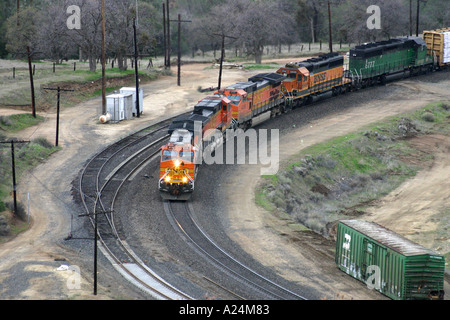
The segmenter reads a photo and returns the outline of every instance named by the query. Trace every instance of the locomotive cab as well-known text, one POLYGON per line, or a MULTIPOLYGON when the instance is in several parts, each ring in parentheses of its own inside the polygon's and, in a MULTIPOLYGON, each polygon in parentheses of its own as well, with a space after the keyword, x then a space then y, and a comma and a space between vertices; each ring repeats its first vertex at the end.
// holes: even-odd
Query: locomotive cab
POLYGON ((188 200, 194 190, 195 178, 197 170, 196 161, 197 150, 192 144, 192 134, 188 130, 178 129, 173 132, 168 144, 161 148, 160 174, 159 185, 160 194, 164 200, 188 200))
MULTIPOLYGON (((248 92, 238 87, 231 86, 224 89, 221 89, 215 92, 215 95, 218 96, 227 98, 230 102, 231 108, 232 121, 232 125, 235 129, 238 124, 251 118, 252 100, 248 96, 248 92)), ((238 86, 242 83, 239 83, 234 86, 238 86)))

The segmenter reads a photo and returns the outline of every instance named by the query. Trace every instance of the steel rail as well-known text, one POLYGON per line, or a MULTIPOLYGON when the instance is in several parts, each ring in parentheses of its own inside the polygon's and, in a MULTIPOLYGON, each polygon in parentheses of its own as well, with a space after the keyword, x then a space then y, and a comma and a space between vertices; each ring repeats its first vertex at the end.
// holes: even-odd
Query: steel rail
MULTIPOLYGON (((127 255, 135 264, 124 264, 119 259, 106 244, 98 228, 98 233, 100 248, 105 255, 117 270, 121 272, 123 276, 145 291, 149 293, 156 298, 169 300, 180 299, 192 299, 192 298, 170 285, 158 276, 144 264, 124 241, 119 236, 113 222, 107 217, 109 223, 118 242, 127 255)), ((121 151, 162 129, 162 127, 150 132, 146 135, 133 140, 117 150, 106 159, 98 170, 96 177, 96 197, 94 203, 94 215, 98 204, 105 210, 101 198, 101 193, 109 182, 117 173, 121 168, 168 136, 168 135, 163 136, 137 152, 131 157, 121 164, 119 168, 108 178, 106 183, 99 189, 100 173, 111 159, 121 151)), ((83 169, 81 174, 79 186, 80 194, 84 208, 89 214, 89 209, 86 200, 86 195, 83 191, 83 179, 87 169, 92 162, 103 154, 115 147, 115 143, 93 157, 83 169)), ((158 152, 159 150, 154 152, 136 166, 131 171, 120 185, 119 190, 125 181, 128 180, 129 176, 158 152)), ((94 219, 90 216, 90 222, 94 227, 94 219)), ((134 134, 135 135, 149 128, 145 128, 134 134)), ((117 197, 118 191, 117 189, 113 199, 117 197)))
POLYGON ((179 221, 174 210, 172 201, 167 201, 163 203, 166 214, 170 216, 186 238, 190 240, 190 241, 198 251, 201 254, 211 261, 220 269, 232 275, 240 281, 244 282, 257 290, 270 297, 281 300, 287 297, 296 299, 307 300, 306 298, 287 289, 279 285, 248 267, 233 257, 213 241, 202 229, 195 220, 192 213, 192 210, 187 202, 181 203, 186 213, 180 213, 188 218, 187 222, 191 226, 184 226, 182 222, 179 221), (202 244, 192 238, 195 238, 187 232, 187 227, 194 227, 196 232, 201 236, 202 244), (203 247, 209 245, 227 259, 224 260, 220 260, 214 256, 215 252, 210 252, 203 247), (251 280, 235 269, 232 265, 237 265, 252 276, 255 278, 251 280), (255 282, 257 280, 265 285, 264 286, 255 282), (266 288, 266 285, 273 288, 270 289, 266 288), (272 292, 276 289, 279 293, 272 292), (283 296, 279 294, 281 292, 283 296))

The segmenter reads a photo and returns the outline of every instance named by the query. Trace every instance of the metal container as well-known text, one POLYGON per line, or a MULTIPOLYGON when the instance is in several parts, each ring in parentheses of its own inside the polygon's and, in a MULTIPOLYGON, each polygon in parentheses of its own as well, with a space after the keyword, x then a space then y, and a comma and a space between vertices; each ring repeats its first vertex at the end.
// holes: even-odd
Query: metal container
POLYGON ((116 122, 124 120, 131 119, 133 115, 132 113, 133 103, 133 97, 131 93, 127 94, 111 94, 106 97, 106 107, 107 111, 111 116, 111 122, 116 122))
POLYGON ((343 220, 338 223, 335 260, 338 268, 355 278, 367 284, 370 289, 375 289, 392 299, 399 300, 426 299, 437 299, 442 300, 444 296, 444 279, 445 261, 444 257, 387 229, 376 223, 360 220, 343 220))
MULTIPOLYGON (((132 111, 133 115, 137 116, 136 103, 136 88, 134 87, 123 87, 120 89, 120 93, 123 94, 132 94, 133 98, 133 104, 132 111)), ((139 102, 140 114, 144 113, 143 112, 143 89, 141 88, 139 88, 139 102)))

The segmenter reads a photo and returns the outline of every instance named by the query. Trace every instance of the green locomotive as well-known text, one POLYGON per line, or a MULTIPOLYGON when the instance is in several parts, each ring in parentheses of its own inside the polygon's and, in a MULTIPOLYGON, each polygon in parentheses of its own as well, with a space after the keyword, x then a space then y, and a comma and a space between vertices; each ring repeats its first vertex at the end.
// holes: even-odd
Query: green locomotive
POLYGON ((428 72, 432 70, 434 65, 433 57, 427 53, 427 47, 423 39, 416 37, 410 37, 408 38, 401 38, 361 45, 350 50, 349 57, 348 78, 352 79, 353 85, 357 88, 365 87, 377 83, 384 83, 388 75, 407 72, 414 75, 428 72))

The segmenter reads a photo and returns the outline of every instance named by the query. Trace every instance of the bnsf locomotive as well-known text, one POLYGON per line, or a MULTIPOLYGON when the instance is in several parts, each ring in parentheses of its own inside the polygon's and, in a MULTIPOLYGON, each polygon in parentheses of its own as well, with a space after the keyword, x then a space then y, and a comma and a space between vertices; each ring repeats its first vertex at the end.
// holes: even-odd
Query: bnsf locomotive
POLYGON ((313 97, 330 91, 336 95, 378 83, 384 84, 387 76, 398 73, 422 74, 443 66, 436 61, 436 54, 428 49, 422 38, 410 37, 361 45, 350 50, 348 68, 344 71, 344 57, 336 53, 331 53, 299 62, 286 64, 275 73, 262 73, 249 78, 247 82, 240 82, 218 90, 214 94, 199 101, 191 114, 181 116, 175 119, 169 128, 170 140, 168 144, 162 147, 161 154, 159 189, 163 199, 174 200, 188 200, 195 188, 195 180, 199 165, 202 161, 199 152, 203 148, 214 148, 223 143, 224 130, 240 128, 246 129, 277 115, 312 101, 313 97), (218 137, 217 132, 222 133, 218 137))

